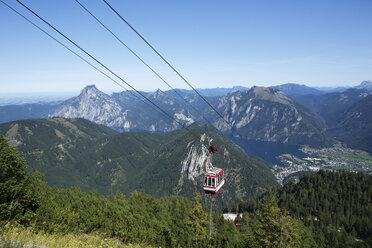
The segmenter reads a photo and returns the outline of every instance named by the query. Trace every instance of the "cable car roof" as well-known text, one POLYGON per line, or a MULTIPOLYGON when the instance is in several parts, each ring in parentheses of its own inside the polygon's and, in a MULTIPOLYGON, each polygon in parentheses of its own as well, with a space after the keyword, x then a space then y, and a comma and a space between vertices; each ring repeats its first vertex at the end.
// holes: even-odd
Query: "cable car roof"
POLYGON ((224 170, 220 168, 214 168, 216 167, 210 169, 210 170, 206 172, 205 176, 215 176, 219 174, 224 170))

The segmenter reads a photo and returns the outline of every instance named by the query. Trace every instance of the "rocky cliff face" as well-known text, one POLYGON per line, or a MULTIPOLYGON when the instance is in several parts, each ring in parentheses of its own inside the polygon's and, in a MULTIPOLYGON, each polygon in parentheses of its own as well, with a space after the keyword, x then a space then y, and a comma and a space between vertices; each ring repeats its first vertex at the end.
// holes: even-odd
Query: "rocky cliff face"
POLYGON ((187 147, 188 151, 186 156, 181 162, 182 167, 181 170, 181 177, 186 176, 189 180, 193 180, 193 181, 205 172, 205 165, 207 161, 208 155, 208 145, 210 145, 213 139, 211 137, 207 137, 205 133, 201 135, 200 144, 194 144, 194 142, 187 143, 187 147))

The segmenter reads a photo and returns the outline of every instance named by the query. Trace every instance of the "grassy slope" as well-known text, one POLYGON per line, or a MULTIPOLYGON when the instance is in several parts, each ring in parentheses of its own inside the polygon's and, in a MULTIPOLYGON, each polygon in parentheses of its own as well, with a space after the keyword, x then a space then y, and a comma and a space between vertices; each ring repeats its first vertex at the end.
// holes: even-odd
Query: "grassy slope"
POLYGON ((98 234, 68 234, 62 235, 54 234, 36 233, 30 228, 26 228, 17 225, 13 225, 9 223, 0 229, 0 244, 5 247, 19 248, 28 247, 47 247, 52 248, 75 247, 88 247, 92 248, 99 247, 125 248, 138 247, 151 247, 148 246, 125 244, 115 239, 111 238, 105 238, 98 234))

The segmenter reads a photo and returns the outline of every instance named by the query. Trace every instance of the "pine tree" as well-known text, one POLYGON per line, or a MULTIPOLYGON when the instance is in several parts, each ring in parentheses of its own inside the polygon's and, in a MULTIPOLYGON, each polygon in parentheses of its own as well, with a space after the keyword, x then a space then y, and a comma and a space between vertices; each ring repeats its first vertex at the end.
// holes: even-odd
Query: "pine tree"
POLYGON ((194 238, 195 246, 198 247, 202 246, 203 242, 207 239, 207 235, 208 217, 207 213, 204 211, 202 206, 200 202, 200 195, 196 192, 195 191, 192 206, 192 207, 187 217, 187 221, 186 222, 190 230, 193 234, 194 238))
POLYGON ((301 234, 299 228, 299 223, 294 221, 289 214, 290 213, 286 210, 278 207, 278 200, 276 196, 276 192, 274 190, 270 189, 267 196, 263 199, 262 208, 256 211, 256 218, 255 225, 253 230, 253 234, 255 238, 255 242, 258 247, 300 247, 301 243, 301 234))

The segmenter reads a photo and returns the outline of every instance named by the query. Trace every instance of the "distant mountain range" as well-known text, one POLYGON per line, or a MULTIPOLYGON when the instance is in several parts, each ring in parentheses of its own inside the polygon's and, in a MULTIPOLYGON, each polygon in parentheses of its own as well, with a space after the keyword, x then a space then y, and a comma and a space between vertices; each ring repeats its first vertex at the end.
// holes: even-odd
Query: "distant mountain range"
POLYGON ((127 92, 115 94, 111 97, 101 92, 94 86, 88 86, 76 97, 63 102, 49 117, 84 118, 120 131, 170 132, 179 128, 178 121, 188 125, 194 122, 206 123, 206 120, 224 133, 244 138, 272 142, 278 142, 292 144, 306 144, 322 146, 326 145, 328 141, 322 130, 324 128, 322 120, 312 114, 280 91, 273 89, 261 87, 254 87, 244 92, 237 91, 220 97, 208 97, 210 102, 225 119, 222 119, 194 94, 185 96, 185 100, 193 106, 197 106, 201 116, 188 104, 170 94, 159 90, 154 93, 147 93, 147 97, 175 118, 177 122, 167 118, 127 92))
POLYGON ((339 92, 326 93, 319 90, 302 85, 294 84, 285 84, 270 88, 260 87, 244 88, 246 87, 221 88, 200 90, 205 97, 217 110, 229 124, 224 121, 206 104, 197 95, 190 91, 177 89, 178 93, 182 95, 183 99, 179 98, 173 91, 142 92, 148 98, 163 109, 177 121, 171 120, 155 109, 148 103, 133 96, 134 92, 121 92, 108 95, 100 91, 93 85, 85 87, 78 96, 69 99, 57 105, 39 104, 0 107, 0 123, 19 119, 34 118, 57 117, 72 118, 84 118, 109 127, 120 132, 127 132, 140 131, 166 133, 180 128, 179 123, 189 125, 195 122, 203 124, 209 123, 217 128, 226 135, 236 140, 256 141, 277 144, 300 146, 305 144, 315 146, 328 146, 334 137, 340 137, 332 133, 331 139, 327 134, 327 129, 335 128, 345 118, 348 108, 370 95, 372 86, 372 81, 363 81, 359 86, 339 92))
MULTIPOLYGON (((247 91, 251 88, 247 87, 239 86, 234 86, 231 88, 220 88, 202 89, 197 89, 197 90, 201 95, 209 97, 221 96, 226 95, 226 94, 235 92, 240 91, 242 92, 247 91)), ((177 89, 178 91, 183 93, 186 94, 194 94, 194 90, 177 89)))
POLYGON ((213 165, 225 169, 226 184, 217 196, 223 203, 247 198, 277 184, 274 176, 271 171, 271 165, 264 161, 247 155, 236 145, 211 126, 201 126, 195 123, 188 127, 190 131, 182 129, 165 134, 135 133, 119 133, 102 125, 99 125, 84 119, 73 119, 53 118, 51 119, 40 119, 11 122, 0 125, 0 133, 23 152, 26 160, 31 167, 43 173, 47 182, 51 185, 56 185, 66 187, 76 185, 85 190, 97 190, 102 193, 107 193, 111 189, 115 191, 120 190, 127 194, 134 190, 137 190, 157 196, 176 194, 191 197, 195 190, 202 193, 202 182, 207 156, 207 145, 212 144, 219 148, 212 161, 213 165))
POLYGON ((303 85, 292 83, 284 84, 276 86, 272 86, 271 88, 274 88, 279 90, 291 97, 299 97, 305 95, 322 95, 328 93, 340 93, 349 89, 360 89, 368 91, 372 91, 372 81, 364 81, 362 82, 358 86, 352 87, 309 87, 305 85, 301 84, 303 85))
POLYGON ((347 87, 343 86, 341 87, 313 87, 313 88, 323 92, 324 93, 341 92, 351 88, 353 87, 347 87))
POLYGON ((281 91, 287 95, 289 96, 308 95, 310 94, 315 95, 320 95, 325 93, 325 92, 305 85, 301 85, 292 83, 287 83, 289 84, 284 84, 276 86, 274 86, 270 87, 281 91))

